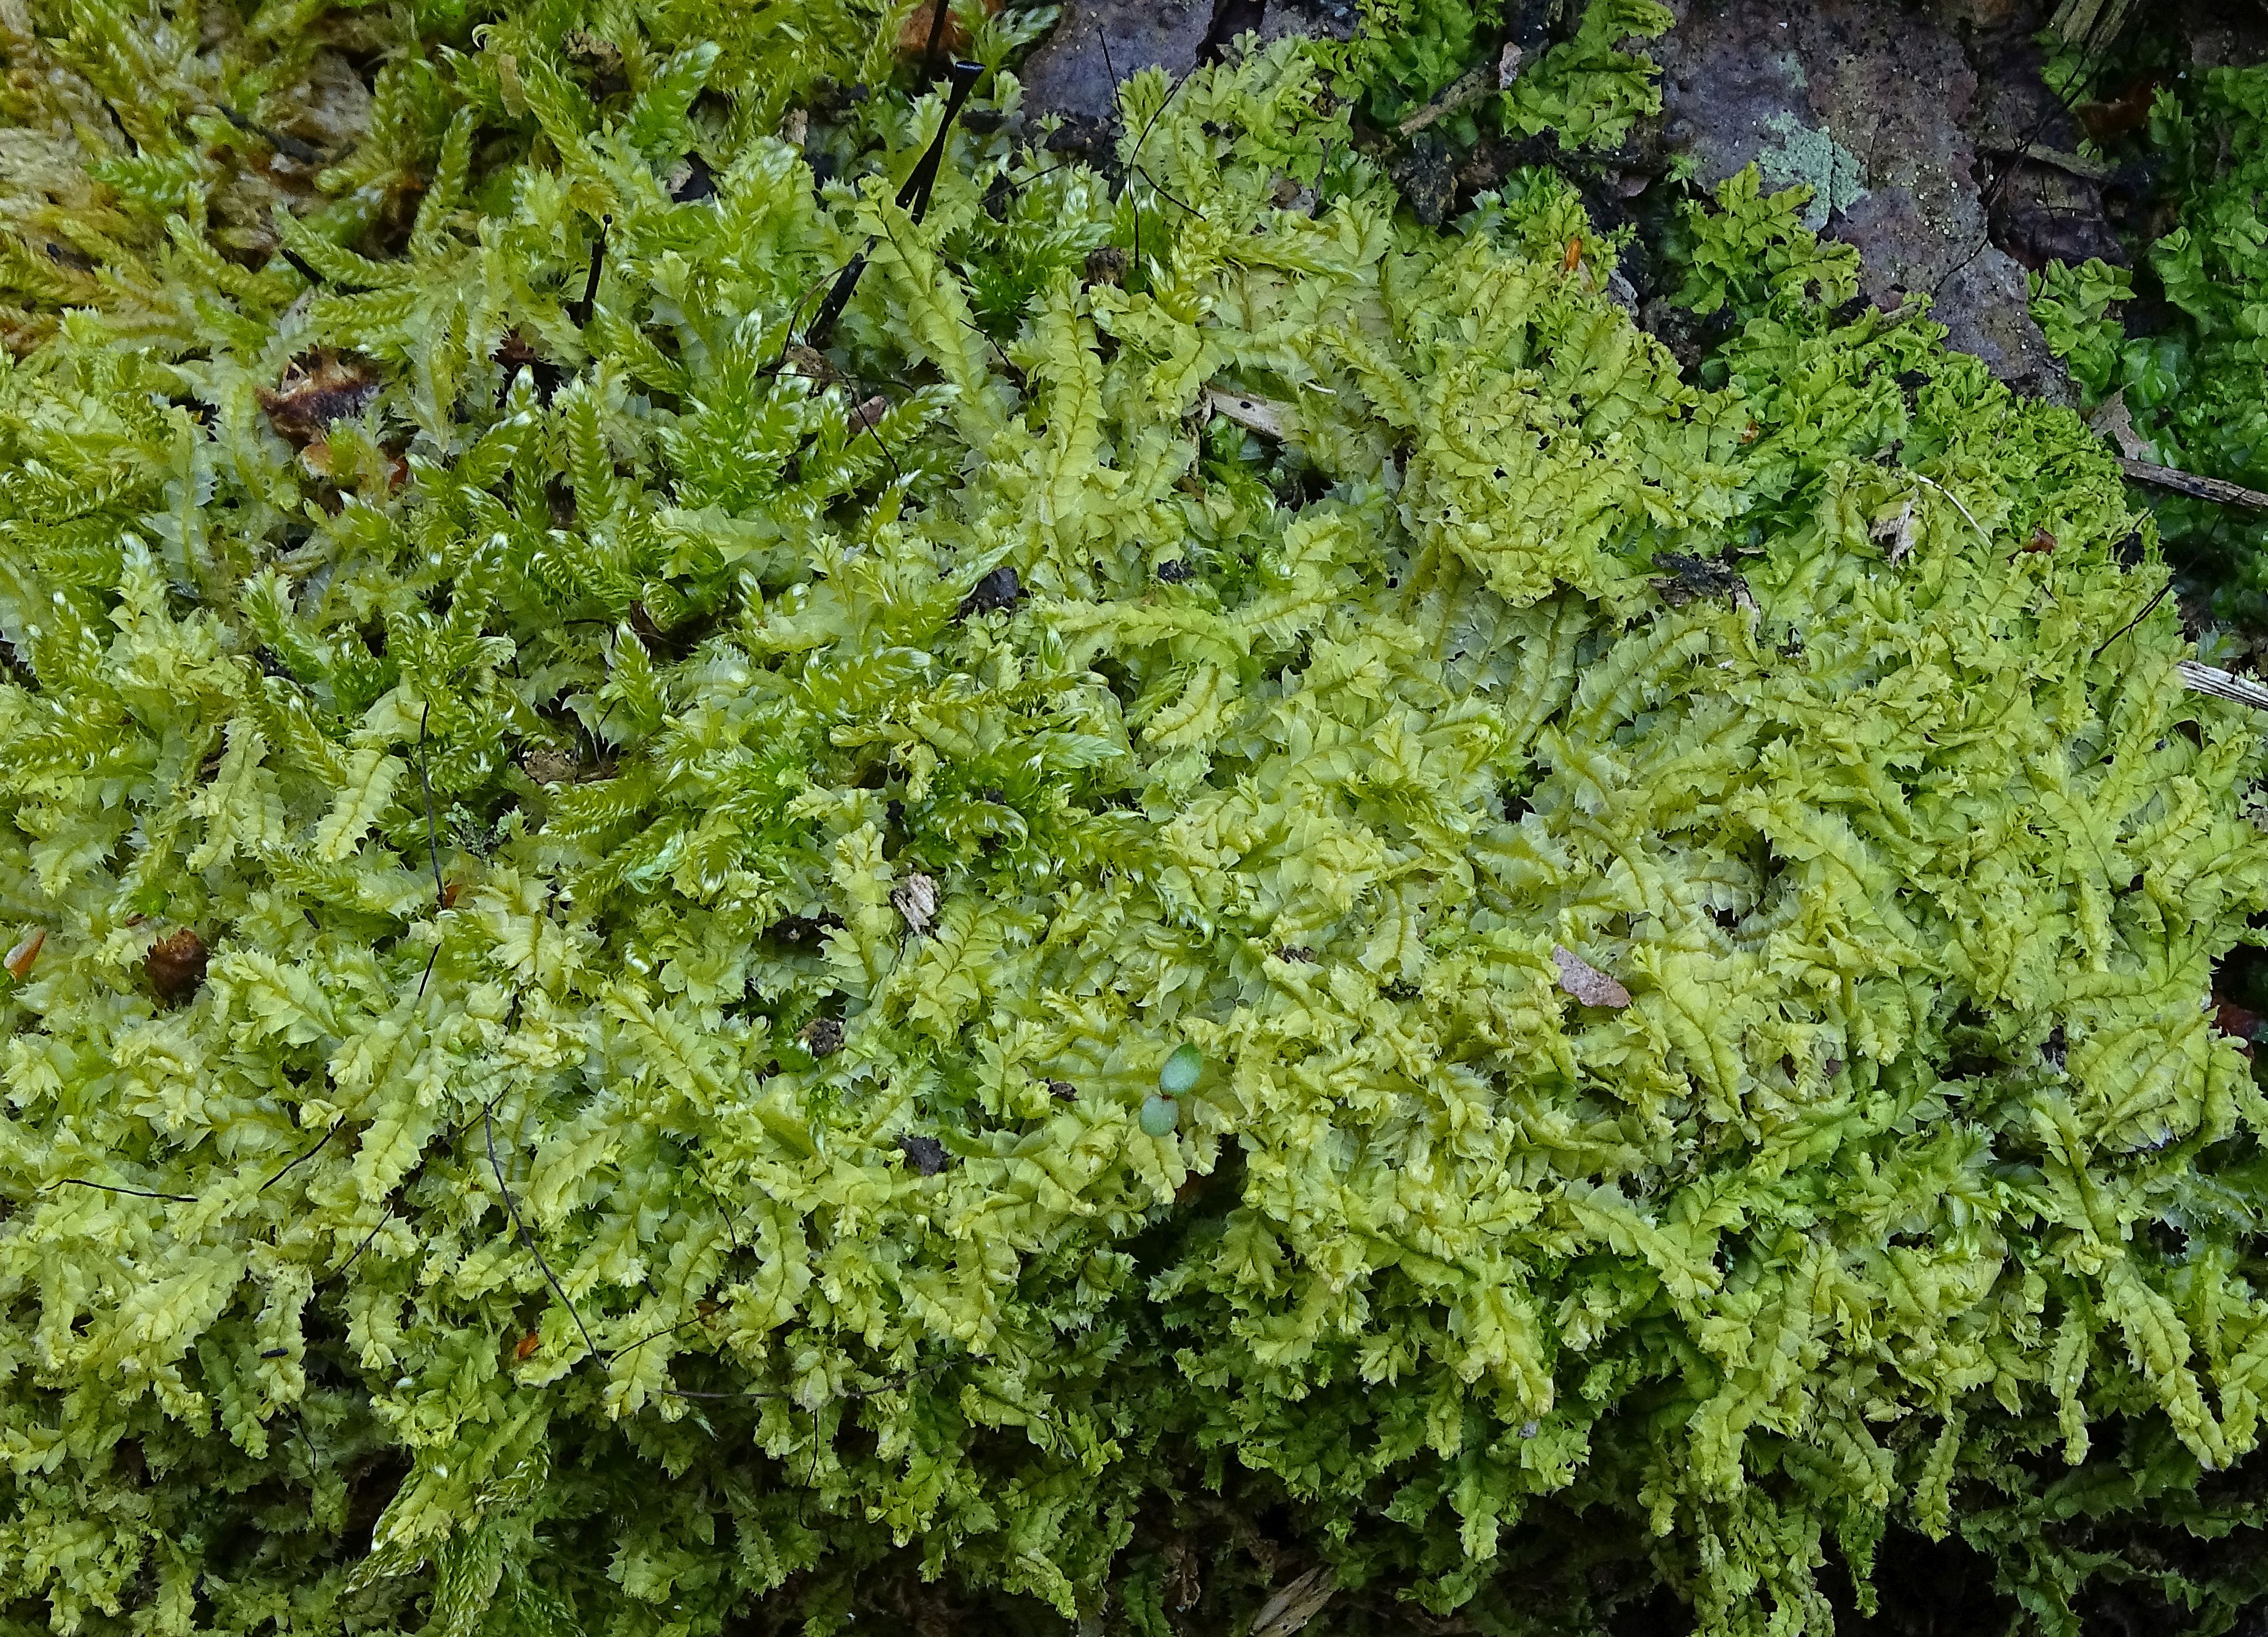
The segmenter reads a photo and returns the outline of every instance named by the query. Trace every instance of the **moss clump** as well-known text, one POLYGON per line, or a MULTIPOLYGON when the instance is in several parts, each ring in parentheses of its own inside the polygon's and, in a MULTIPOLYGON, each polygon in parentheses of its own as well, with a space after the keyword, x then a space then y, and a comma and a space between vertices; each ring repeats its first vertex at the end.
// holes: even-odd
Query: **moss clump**
MULTIPOLYGON (((2079 267, 2055 262, 2033 278, 2033 309, 2090 407, 2116 394, 2148 457, 2186 471, 2268 490, 2268 360, 2260 338, 2268 332, 2268 253, 2260 230, 2260 199, 2268 184, 2268 69, 2214 69, 2158 94, 2147 135, 2148 162, 2172 210, 2170 228, 2144 248, 2133 271, 2092 261, 2079 267), (2122 322, 2138 286, 2151 297, 2147 322, 2122 322)), ((2176 558, 2196 572, 2216 614, 2256 634, 2268 627, 2268 522, 2246 510, 2170 496, 2158 503, 2158 522, 2176 558)))
MULTIPOLYGON (((2250 1516, 2202 1483, 2257 1440, 2258 1097, 2201 1009, 2212 965, 2268 900, 2268 847, 2242 811, 2262 754, 2250 723, 2175 684, 2181 642, 2110 465, 2069 415, 2016 401, 1918 321, 1837 320, 1809 294, 1851 275, 1751 184, 1695 226, 1706 290, 1747 305, 1721 390, 1697 390, 1603 293, 1606 251, 1563 184, 1527 174, 1446 238, 1407 228, 1291 42, 1170 86, 1131 82, 1116 187, 1012 145, 1013 79, 990 76, 918 224, 892 199, 941 119, 937 97, 828 95, 783 18, 546 7, 393 56, 340 196, 430 165, 404 214, 285 215, 272 248, 216 242, 220 128, 130 36, 190 21, 79 8, 40 92, 59 109, 137 91, 151 135, 89 169, 104 217, 70 291, 18 286, 30 354, 0 375, 0 909, 29 932, 3 998, 0 1583, 11 1621, 88 1632, 711 1631, 886 1608, 891 1567, 1127 1632, 1241 1618, 1307 1560, 1348 1588, 1317 1628, 1369 1629, 1405 1595, 1496 1630, 1569 1630, 1666 1585, 1713 1632, 1824 1630, 1823 1557, 1865 1567, 1885 1527, 1963 1531, 2046 1614, 2112 1560, 2033 1519, 2183 1501, 2206 1527, 2250 1516), (784 90, 842 116, 804 140, 868 158, 822 190, 779 126, 784 90), (860 254, 867 270, 831 336, 806 328, 821 294, 860 254)), ((254 100, 248 44, 210 83, 254 100)))

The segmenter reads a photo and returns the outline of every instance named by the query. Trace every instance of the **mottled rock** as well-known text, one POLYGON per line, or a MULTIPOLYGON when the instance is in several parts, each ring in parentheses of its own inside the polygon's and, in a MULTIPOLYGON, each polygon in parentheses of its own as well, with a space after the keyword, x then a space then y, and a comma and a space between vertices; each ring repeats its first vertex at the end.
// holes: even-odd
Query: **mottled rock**
POLYGON ((1124 0, 1066 0, 1059 20, 1048 37, 1034 49, 1020 70, 1027 107, 1035 114, 1058 113, 1106 120, 1116 111, 1116 83, 1144 68, 1159 65, 1175 78, 1192 69, 1211 26, 1214 0, 1148 0, 1144 4, 1126 4, 1124 0))
POLYGON ((2070 388, 2029 314, 2024 268, 1992 240, 1981 179, 1989 173, 1968 128, 1978 94, 1978 77, 1945 16, 1869 0, 1829 0, 1801 9, 1771 0, 1738 0, 1716 7, 1700 0, 1673 0, 1679 21, 1653 50, 1664 68, 1665 138, 1694 156, 1701 180, 1712 186, 1755 161, 1775 188, 1804 180, 1816 190, 1812 218, 1819 230, 1859 250, 1865 296, 1887 308, 1913 291, 1929 294, 1952 347, 1979 356, 1999 378, 2024 392, 2067 400, 2070 388))
POLYGON ((2230 0, 2183 0, 2182 33, 2195 68, 2250 67, 2268 61, 2268 6, 2233 4, 2230 0))
POLYGON ((1356 0, 1064 0, 1060 18, 1047 40, 1035 48, 1020 71, 1027 107, 1035 114, 1061 114, 1105 121, 1116 111, 1116 81, 1153 65, 1177 79, 1198 63, 1210 41, 1224 44, 1248 29, 1265 41, 1292 34, 1345 39, 1359 22, 1356 0))

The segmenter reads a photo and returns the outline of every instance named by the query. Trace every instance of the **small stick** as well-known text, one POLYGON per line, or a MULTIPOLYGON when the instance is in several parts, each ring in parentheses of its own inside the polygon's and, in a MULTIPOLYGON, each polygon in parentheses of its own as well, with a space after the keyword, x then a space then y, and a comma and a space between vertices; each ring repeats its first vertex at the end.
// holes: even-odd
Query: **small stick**
POLYGON ((2268 512, 2268 495, 2237 484, 2130 458, 2120 457, 2121 469, 2131 481, 2161 487, 2213 503, 2268 512))
POLYGON ((393 1213, 390 1206, 338 1271, 339 1276, 342 1276, 374 1240, 379 1231, 391 1221, 393 1213))
POLYGON ((925 216, 933 187, 943 161, 951 128, 983 71, 982 63, 963 60, 951 65, 947 99, 937 134, 899 192, 898 207, 907 210, 917 224, 925 216))
POLYGON ((1285 438, 1290 417, 1295 414, 1295 406, 1249 394, 1234 393, 1210 386, 1204 390, 1204 399, 1213 412, 1261 436, 1281 441, 1285 438))
POLYGON ((923 78, 925 83, 935 78, 939 49, 944 36, 945 24, 950 11, 950 0, 932 0, 932 15, 923 58, 923 78))
POLYGON ((437 906, 446 900, 446 893, 438 853, 438 829, 429 772, 430 760, 427 734, 431 708, 429 700, 422 708, 419 742, 419 775, 423 796, 429 838, 429 860, 436 885, 437 906))
POLYGON ((225 118, 238 128, 259 138, 286 157, 304 164, 321 164, 325 157, 321 150, 302 140, 263 126, 241 114, 233 108, 224 106, 221 111, 225 118))
MULTIPOLYGON (((446 892, 438 854, 438 830, 429 773, 430 755, 427 735, 430 710, 430 699, 422 710, 419 743, 419 775, 423 796, 429 838, 429 856, 436 885, 437 916, 446 908, 446 892)), ((417 996, 421 1001, 438 960, 441 940, 438 936, 418 987, 417 996)))
POLYGON ((1473 68, 1432 99, 1403 119, 1397 127, 1399 136, 1406 138, 1472 102, 1491 89, 1498 73, 1494 65, 1485 62, 1473 68))
POLYGON ((1917 481, 1943 495, 1961 513, 1988 547, 1992 544, 1992 536, 1977 520, 1959 497, 1943 485, 1923 474, 1915 473, 1917 481))
POLYGON ((2268 710, 2268 687, 2250 679, 2237 677, 2228 672, 2193 660, 2181 660, 2176 664, 2182 681, 2189 689, 2253 708, 2268 710))
POLYGON ((285 1164, 262 1183, 257 1193, 263 1193, 297 1166, 314 1157, 343 1125, 346 1117, 342 1113, 332 1123, 315 1143, 285 1164))
POLYGON ((2111 167, 2082 156, 2060 150, 2036 142, 2023 143, 1987 143, 1985 151, 2002 157, 2019 158, 2057 169, 2086 180, 2101 181, 2108 180, 2113 173, 2111 167))

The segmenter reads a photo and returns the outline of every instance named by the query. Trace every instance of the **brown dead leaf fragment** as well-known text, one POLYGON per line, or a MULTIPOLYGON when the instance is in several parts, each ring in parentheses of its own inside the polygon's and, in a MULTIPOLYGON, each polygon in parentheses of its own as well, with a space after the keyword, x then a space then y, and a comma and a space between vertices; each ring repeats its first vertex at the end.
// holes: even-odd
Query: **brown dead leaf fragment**
MULTIPOLYGON (((896 48, 902 59, 912 60, 923 57, 929 50, 933 30, 937 33, 936 50, 940 59, 967 51, 971 40, 960 13, 969 9, 965 0, 959 4, 948 4, 942 21, 938 17, 938 5, 945 0, 927 0, 910 12, 900 30, 896 48)), ((983 0, 983 14, 989 17, 999 11, 1001 0, 983 0)))
POLYGON ((871 430, 878 426, 893 407, 887 396, 876 394, 854 406, 849 412, 849 419, 853 435, 861 430, 871 430))
POLYGON ((814 1020, 802 1031, 802 1039, 806 1048, 814 1058, 823 1058, 839 1051, 843 1044, 845 1036, 843 1025, 839 1019, 823 1017, 814 1020))
POLYGON ((2051 553, 2058 544, 2057 537, 2044 527, 2036 527, 2032 534, 2021 548, 2023 553, 2043 554, 2051 553))
POLYGON ((360 415, 378 395, 381 383, 375 367, 367 360, 325 349, 292 359, 276 390, 258 389, 255 395, 279 435, 303 447, 320 437, 334 421, 360 415))
POLYGON ((828 385, 837 378, 837 371, 823 352, 799 341, 789 346, 783 354, 783 372, 809 379, 817 386, 828 385))
POLYGON ((588 30, 574 29, 567 32, 561 41, 563 51, 573 61, 605 71, 618 70, 623 59, 620 48, 610 40, 588 30))
POLYGON ((2257 1013, 2215 995, 2213 1002, 2215 1011, 2215 1025, 2219 1032, 2237 1041, 2241 1051, 2249 1060, 2254 1056, 2254 1046, 2268 1026, 2268 1022, 2257 1013))
POLYGON ((1626 1008, 1632 1002, 1629 991, 1620 983, 1562 946, 1555 946, 1551 956, 1559 973, 1559 986, 1583 1004, 1616 1009, 1626 1008))
POLYGON ((540 747, 526 752, 521 765, 530 779, 540 784, 567 782, 578 777, 580 764, 575 756, 564 751, 550 747, 540 747))
POLYGON ((1202 1594, 1202 1580, 1199 1556, 1186 1534, 1176 1533, 1167 1544, 1165 1556, 1169 1568, 1166 1590, 1169 1605, 1174 1613, 1184 1613, 1197 1603, 1202 1594))
POLYGON ((2088 428, 2099 436, 2110 437, 2123 458, 2145 461, 2152 458, 2153 447, 2136 429, 2122 388, 2107 397, 2089 418, 2088 428))
POLYGON ((183 927, 154 944, 145 957, 145 974, 160 1000, 170 1005, 190 999, 205 979, 209 958, 208 945, 194 930, 183 927))
POLYGON ((924 873, 915 872, 894 886, 889 896, 910 934, 917 936, 925 933, 934 918, 939 902, 938 886, 933 878, 924 873))
POLYGON ((531 1330, 520 1337, 515 1343, 513 1350, 516 1361, 523 1362, 532 1356, 540 1345, 540 1335, 538 1332, 531 1330))
POLYGON ((507 330, 491 354, 493 361, 516 372, 519 368, 543 363, 542 356, 520 333, 516 327, 507 330))
POLYGON ((1118 246, 1106 245, 1090 250, 1085 259, 1085 283, 1091 288, 1100 285, 1122 286, 1130 260, 1127 251, 1118 246))
POLYGON ((8 951, 4 958, 4 969, 12 979, 20 983, 26 980, 44 944, 47 934, 44 929, 34 928, 8 951))

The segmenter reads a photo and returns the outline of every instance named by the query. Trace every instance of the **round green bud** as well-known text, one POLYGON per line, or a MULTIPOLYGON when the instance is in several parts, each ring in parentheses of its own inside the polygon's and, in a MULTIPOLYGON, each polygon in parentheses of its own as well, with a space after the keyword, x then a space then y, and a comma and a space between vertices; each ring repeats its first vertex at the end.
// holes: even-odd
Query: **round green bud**
POLYGON ((1160 1075, 1160 1088, 1169 1096, 1179 1096, 1195 1088, 1204 1066, 1204 1055, 1196 1046, 1185 1043, 1175 1049, 1164 1064, 1160 1075))

